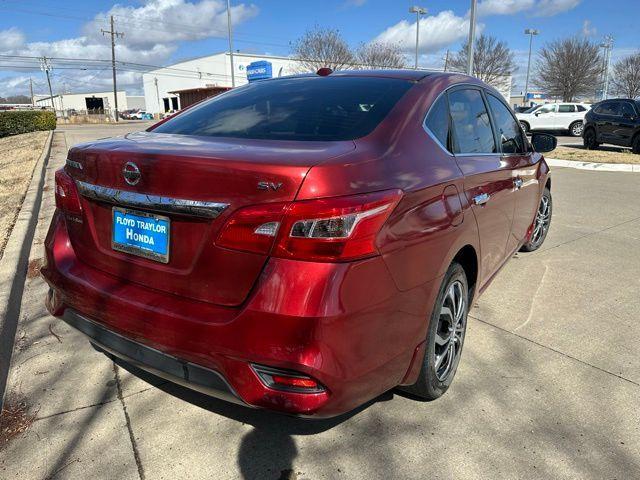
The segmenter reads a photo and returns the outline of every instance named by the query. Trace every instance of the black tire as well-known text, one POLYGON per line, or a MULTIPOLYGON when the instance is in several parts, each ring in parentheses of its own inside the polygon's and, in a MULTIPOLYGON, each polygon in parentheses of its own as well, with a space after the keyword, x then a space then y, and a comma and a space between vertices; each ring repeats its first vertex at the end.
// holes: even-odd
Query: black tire
POLYGON ((569 128, 569 132, 571 136, 576 137, 581 137, 583 132, 584 126, 583 122, 581 121, 576 121, 571 124, 569 128))
POLYGON ((464 342, 470 298, 467 278, 464 270, 460 264, 454 262, 450 266, 443 279, 429 323, 426 340, 426 347, 421 370, 416 383, 411 386, 398 387, 403 391, 426 400, 435 400, 445 393, 453 381, 460 359, 464 342), (451 294, 452 290, 459 293, 453 296, 462 300, 462 306, 451 315, 443 313, 447 308, 450 312, 453 304, 451 294), (453 330, 447 326, 454 324, 453 330), (444 337, 448 334, 448 340, 444 337), (442 367, 448 367, 446 371, 442 367), (461 314, 456 315, 459 310, 461 314))
POLYGON ((527 122, 521 121, 520 122, 521 127, 525 134, 529 134, 530 132, 530 128, 527 122))
POLYGON ((534 222, 534 227, 530 237, 526 243, 522 245, 520 251, 527 252, 532 252, 540 248, 544 242, 548 233, 550 227, 552 215, 552 198, 550 190, 545 187, 536 215, 534 222), (541 230, 537 231, 539 227, 541 230))
POLYGON ((637 134, 634 138, 632 142, 632 152, 635 154, 640 154, 640 134, 637 134))
POLYGON ((583 143, 585 148, 589 150, 594 150, 598 148, 600 144, 596 141, 596 132, 592 127, 584 131, 583 138, 583 143))

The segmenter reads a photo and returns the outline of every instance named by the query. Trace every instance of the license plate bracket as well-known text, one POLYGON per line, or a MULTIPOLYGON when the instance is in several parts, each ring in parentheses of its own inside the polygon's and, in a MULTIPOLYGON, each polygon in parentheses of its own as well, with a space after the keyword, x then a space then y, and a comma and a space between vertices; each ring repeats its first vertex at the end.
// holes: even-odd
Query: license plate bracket
POLYGON ((171 221, 168 217, 114 206, 112 210, 112 236, 111 241, 112 249, 118 251, 145 258, 165 264, 169 262, 171 221))

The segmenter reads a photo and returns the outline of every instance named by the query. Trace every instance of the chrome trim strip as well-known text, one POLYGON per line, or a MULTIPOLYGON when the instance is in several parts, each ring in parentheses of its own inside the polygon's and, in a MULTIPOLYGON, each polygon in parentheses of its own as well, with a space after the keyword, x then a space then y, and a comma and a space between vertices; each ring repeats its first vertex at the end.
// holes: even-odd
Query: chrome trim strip
POLYGON ((82 181, 77 181, 79 193, 85 197, 98 201, 124 207, 137 208, 160 212, 177 214, 208 218, 212 219, 217 217, 230 205, 227 203, 212 202, 181 199, 140 193, 115 189, 113 188, 90 184, 82 181))
POLYGON ((69 167, 75 168, 81 170, 83 170, 83 168, 82 164, 76 161, 70 160, 68 157, 66 160, 66 165, 71 166, 69 167))

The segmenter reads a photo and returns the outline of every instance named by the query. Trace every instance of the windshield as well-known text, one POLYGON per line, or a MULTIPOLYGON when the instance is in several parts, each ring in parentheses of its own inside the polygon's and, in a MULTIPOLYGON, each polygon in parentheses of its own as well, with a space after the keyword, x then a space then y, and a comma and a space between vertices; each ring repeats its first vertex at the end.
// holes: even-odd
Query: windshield
POLYGON ((541 106, 537 105, 529 108, 523 112, 521 113, 532 113, 540 107, 541 106))
POLYGON ((155 128, 154 132, 171 134, 258 139, 337 141, 354 139, 367 135, 380 123, 413 83, 403 79, 364 77, 294 77, 253 83, 230 91, 193 108, 155 128))

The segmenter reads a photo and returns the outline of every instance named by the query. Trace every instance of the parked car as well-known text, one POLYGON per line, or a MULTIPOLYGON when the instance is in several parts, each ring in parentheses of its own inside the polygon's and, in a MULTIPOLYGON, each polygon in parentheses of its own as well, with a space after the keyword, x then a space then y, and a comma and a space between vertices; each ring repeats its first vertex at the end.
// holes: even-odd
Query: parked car
POLYGON ((585 114, 590 108, 590 104, 576 103, 549 103, 551 104, 540 105, 532 107, 524 112, 516 114, 519 121, 523 129, 527 132, 538 130, 550 130, 569 131, 570 135, 577 137, 582 135, 585 114))
POLYGON ((85 334, 98 350, 172 381, 240 404, 306 416, 332 416, 346 412, 397 386, 425 399, 436 399, 449 388, 461 357, 469 308, 516 251, 536 251, 545 240, 552 216, 551 179, 542 152, 555 148, 556 138, 535 132, 530 144, 500 93, 478 80, 454 74, 404 70, 334 72, 323 69, 320 74, 278 78, 249 84, 187 109, 143 132, 78 145, 69 150, 67 166, 56 172, 56 209, 46 240, 46 265, 41 270, 51 289, 46 302, 49 311, 85 334))
POLYGON ((640 100, 622 99, 611 99, 596 104, 587 114, 585 118, 585 127, 583 136, 584 146, 589 149, 597 149, 602 142, 625 147, 631 147, 634 153, 640 153, 640 100))

